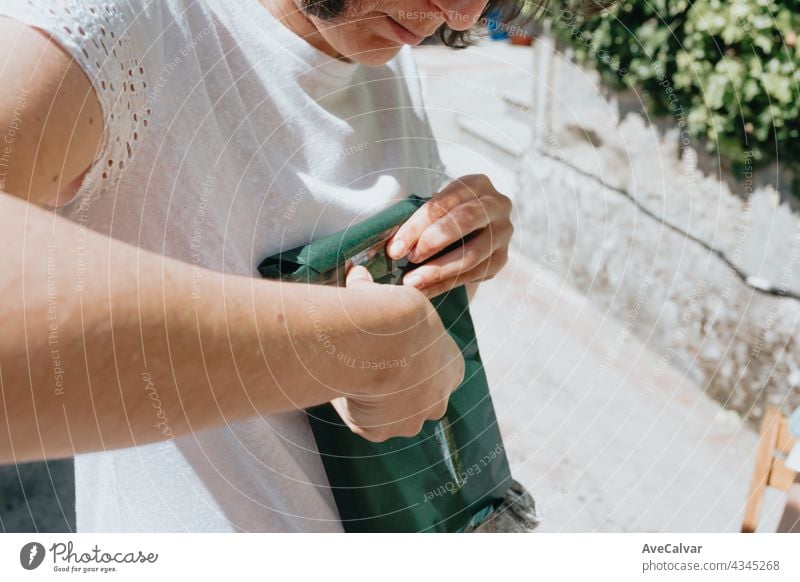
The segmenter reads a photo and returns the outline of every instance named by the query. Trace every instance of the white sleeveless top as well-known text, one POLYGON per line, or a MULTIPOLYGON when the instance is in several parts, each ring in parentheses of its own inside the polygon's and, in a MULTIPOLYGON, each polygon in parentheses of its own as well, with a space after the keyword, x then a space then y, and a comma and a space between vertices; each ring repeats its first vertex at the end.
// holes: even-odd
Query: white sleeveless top
MULTIPOLYGON (((422 105, 416 70, 408 46, 388 65, 370 68, 329 58, 279 24, 257 0, 188 0, 66 1, 0 0, 0 13, 45 30, 77 60, 92 81, 102 105, 106 127, 101 156, 89 170, 75 199, 55 211, 87 228, 200 267, 255 277, 262 258, 334 232, 410 193, 429 196, 446 180, 422 105)), ((108 531, 144 532, 181 531, 341 531, 341 524, 309 426, 302 411, 250 419, 156 444, 75 456, 77 528, 81 532, 108 531)), ((75 270, 76 289, 91 275, 77 264, 75 270)), ((168 420, 173 411, 163 410, 160 421, 168 420)))

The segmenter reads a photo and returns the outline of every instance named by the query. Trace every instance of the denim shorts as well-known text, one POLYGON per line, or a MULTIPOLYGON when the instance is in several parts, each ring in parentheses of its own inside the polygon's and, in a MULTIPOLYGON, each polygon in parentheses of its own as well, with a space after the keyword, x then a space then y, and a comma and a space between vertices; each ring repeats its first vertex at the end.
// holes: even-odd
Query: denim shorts
POLYGON ((534 531, 540 523, 541 519, 534 499, 520 483, 512 479, 512 484, 501 501, 490 515, 482 522, 473 528, 465 531, 472 533, 524 533, 534 531))

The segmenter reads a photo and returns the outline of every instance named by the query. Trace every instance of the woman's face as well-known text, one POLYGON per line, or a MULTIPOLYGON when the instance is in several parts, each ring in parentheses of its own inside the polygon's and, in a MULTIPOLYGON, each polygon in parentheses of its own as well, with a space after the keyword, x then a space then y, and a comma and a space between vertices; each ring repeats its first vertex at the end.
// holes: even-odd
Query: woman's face
POLYGON ((293 0, 313 25, 321 38, 337 53, 351 60, 371 66, 381 65, 393 58, 403 45, 417 45, 425 38, 431 36, 445 22, 454 30, 465 30, 471 28, 480 17, 489 0, 293 0), (339 15, 331 20, 320 18, 326 9, 339 15))

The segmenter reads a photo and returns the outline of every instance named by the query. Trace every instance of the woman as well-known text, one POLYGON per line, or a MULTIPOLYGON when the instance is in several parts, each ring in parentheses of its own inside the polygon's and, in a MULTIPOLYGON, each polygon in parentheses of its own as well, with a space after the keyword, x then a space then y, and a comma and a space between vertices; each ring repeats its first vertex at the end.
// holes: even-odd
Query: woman
POLYGON ((457 46, 488 9, 502 8, 511 15, 520 7, 515 1, 157 0, 42 2, 2 0, 0 127, 6 127, 1 165, 2 245, 9 250, 2 278, 4 333, 0 343, 6 425, 0 432, 0 463, 75 456, 78 531, 342 531, 303 408, 332 400, 351 429, 372 441, 417 433, 425 420, 442 417, 449 394, 463 378, 463 362, 427 299, 456 286, 490 278, 504 265, 511 236, 510 203, 484 176, 466 176, 448 185, 423 108, 409 47, 434 34, 457 46), (253 279, 260 259, 334 232, 411 193, 434 197, 390 240, 389 255, 420 262, 470 232, 467 248, 408 273, 401 287, 378 286, 362 268, 350 270, 346 289, 285 285, 253 279), (342 362, 405 359, 413 363, 388 377, 371 367, 348 366, 342 362), (323 336, 349 359, 328 357, 323 336))

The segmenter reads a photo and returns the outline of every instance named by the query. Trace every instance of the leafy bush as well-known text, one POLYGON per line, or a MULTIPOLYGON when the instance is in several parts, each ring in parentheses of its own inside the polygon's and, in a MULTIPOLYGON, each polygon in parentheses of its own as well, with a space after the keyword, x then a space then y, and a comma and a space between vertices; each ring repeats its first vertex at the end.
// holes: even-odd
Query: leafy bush
POLYGON ((650 111, 656 115, 673 115, 686 136, 708 138, 709 148, 731 159, 739 170, 748 163, 755 167, 777 160, 783 165, 796 169, 800 158, 800 102, 798 92, 800 50, 797 35, 800 30, 800 0, 625 0, 618 9, 586 21, 565 9, 553 13, 554 26, 560 37, 573 46, 580 61, 593 63, 606 81, 617 87, 637 87, 646 94, 650 111))

